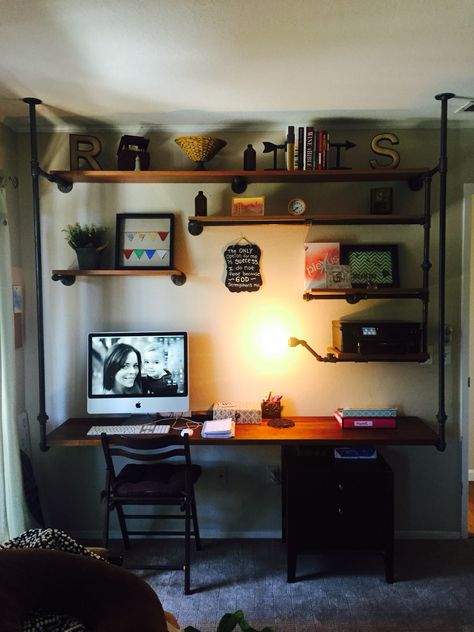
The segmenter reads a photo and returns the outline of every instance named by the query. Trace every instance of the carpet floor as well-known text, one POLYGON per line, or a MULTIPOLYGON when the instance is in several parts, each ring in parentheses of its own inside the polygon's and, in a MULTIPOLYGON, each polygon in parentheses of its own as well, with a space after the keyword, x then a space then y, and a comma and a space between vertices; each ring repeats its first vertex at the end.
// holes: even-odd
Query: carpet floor
MULTIPOLYGON (((286 580, 286 549, 281 542, 274 540, 204 540, 202 551, 193 551, 190 582, 194 594, 183 596, 183 572, 139 570, 135 572, 145 578, 155 590, 165 609, 174 613, 182 627, 193 625, 203 632, 214 632, 223 613, 242 610, 248 622, 257 629, 270 626, 277 632, 474 632, 474 539, 465 540, 419 541, 397 541, 395 548, 395 584, 385 583, 382 557, 374 554, 299 556, 297 569, 298 581, 289 585, 286 580)), ((134 542, 132 548, 125 556, 125 565, 144 563, 164 563, 168 560, 178 560, 182 550, 181 542, 157 540, 134 542)))

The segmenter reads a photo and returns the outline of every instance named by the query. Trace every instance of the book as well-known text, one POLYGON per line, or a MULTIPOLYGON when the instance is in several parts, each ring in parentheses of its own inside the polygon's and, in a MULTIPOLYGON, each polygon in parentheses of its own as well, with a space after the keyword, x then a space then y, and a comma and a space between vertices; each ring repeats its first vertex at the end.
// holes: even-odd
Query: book
POLYGON ((314 170, 314 127, 306 127, 306 134, 305 157, 305 170, 314 170))
POLYGON ((360 416, 356 417, 343 417, 336 411, 334 415, 341 428, 396 428, 397 424, 397 417, 378 417, 374 416, 370 417, 364 417, 360 416))
POLYGON ((327 242, 307 242, 304 244, 305 252, 305 289, 320 288, 326 288, 327 283, 326 276, 327 265, 339 265, 340 250, 339 243, 327 242))
POLYGON ((303 170, 305 162, 305 127, 298 127, 298 163, 297 170, 303 170))
POLYGON ((231 417, 226 418, 209 420, 204 422, 201 433, 201 436, 205 438, 231 438, 235 436, 235 423, 231 417))
POLYGON ((398 410, 396 407, 383 407, 363 408, 359 408, 339 407, 335 410, 343 417, 396 417, 398 410))

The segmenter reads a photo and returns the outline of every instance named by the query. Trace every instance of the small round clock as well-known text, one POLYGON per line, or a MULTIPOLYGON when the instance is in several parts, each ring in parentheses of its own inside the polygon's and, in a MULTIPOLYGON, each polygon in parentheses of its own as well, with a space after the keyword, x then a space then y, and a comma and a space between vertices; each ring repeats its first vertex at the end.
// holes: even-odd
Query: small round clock
POLYGON ((288 203, 288 212, 292 215, 298 216, 304 214, 306 210, 306 203, 303 199, 299 198, 292 198, 288 203))

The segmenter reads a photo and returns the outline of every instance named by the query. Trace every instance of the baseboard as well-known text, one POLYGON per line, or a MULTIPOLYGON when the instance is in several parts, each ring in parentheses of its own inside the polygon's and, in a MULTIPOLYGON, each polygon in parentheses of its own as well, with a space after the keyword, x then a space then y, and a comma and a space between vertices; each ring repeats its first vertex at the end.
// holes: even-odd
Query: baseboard
MULTIPOLYGON (((206 539, 281 539, 281 530, 254 531, 226 531, 210 529, 205 529, 201 531, 201 538, 206 539)), ((395 532, 394 536, 396 540, 441 540, 462 539, 461 533, 457 531, 440 531, 402 530, 395 532)), ((79 531, 75 532, 68 532, 69 535, 79 541, 94 542, 101 542, 101 533, 97 531, 79 531)), ((110 540, 121 540, 121 534, 117 529, 110 532, 110 540)))

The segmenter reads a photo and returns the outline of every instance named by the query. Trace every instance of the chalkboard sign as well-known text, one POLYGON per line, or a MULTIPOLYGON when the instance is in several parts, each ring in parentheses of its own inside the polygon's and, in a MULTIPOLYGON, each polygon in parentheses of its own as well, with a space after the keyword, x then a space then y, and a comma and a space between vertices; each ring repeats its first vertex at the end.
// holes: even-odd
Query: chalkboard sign
POLYGON ((232 292, 240 292, 244 291, 249 292, 258 291, 262 284, 262 280, 260 272, 260 262, 261 250, 257 245, 249 243, 245 244, 235 244, 227 247, 224 253, 227 268, 227 272, 225 282, 226 287, 232 292))

